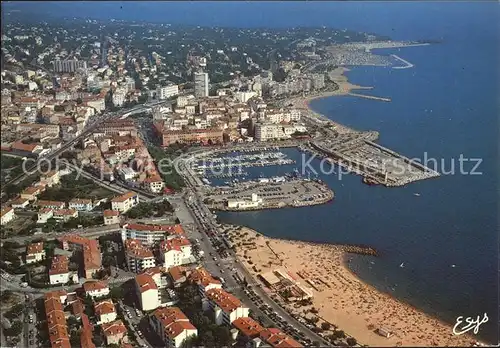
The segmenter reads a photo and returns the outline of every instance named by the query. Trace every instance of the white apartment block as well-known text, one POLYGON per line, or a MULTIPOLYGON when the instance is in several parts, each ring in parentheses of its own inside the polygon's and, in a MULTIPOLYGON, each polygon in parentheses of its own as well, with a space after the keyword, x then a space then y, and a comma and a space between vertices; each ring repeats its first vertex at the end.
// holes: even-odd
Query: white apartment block
POLYGON ((248 317, 249 313, 249 308, 244 307, 239 299, 238 299, 233 295, 221 289, 211 289, 206 292, 206 298, 203 302, 203 306, 205 310, 210 309, 213 311, 216 325, 230 325, 235 320, 242 317, 248 317))
POLYGON ((279 140, 284 139, 289 139, 295 132, 300 131, 302 132, 306 130, 305 126, 299 125, 292 125, 284 124, 286 125, 279 124, 257 123, 255 126, 255 139, 258 141, 279 140))
POLYGON ((165 347, 172 348, 178 348, 182 346, 183 342, 191 337, 197 337, 197 330, 181 310, 176 307, 170 307, 168 308, 161 308, 156 310, 150 317, 150 324, 156 334, 161 338, 165 345, 165 347))
POLYGON ((156 91, 158 100, 159 99, 166 99, 175 96, 179 94, 179 90, 178 85, 168 85, 170 86, 158 87, 156 91))
POLYGON ((116 224, 120 223, 120 213, 119 211, 109 210, 104 210, 103 214, 104 224, 105 225, 109 225, 116 224))
POLYGON ((14 220, 16 216, 12 207, 9 207, 2 209, 0 213, 1 223, 2 226, 7 224, 13 220, 14 220))
POLYGON ((167 240, 161 241, 160 246, 160 257, 164 267, 168 269, 168 268, 185 264, 191 263, 192 249, 191 244, 187 238, 183 237, 177 237, 167 240))
POLYGON ((93 204, 91 199, 87 199, 75 198, 70 201, 68 205, 70 209, 74 209, 78 211, 91 211, 93 208, 93 204))
POLYGON ((105 300, 94 304, 94 312, 97 318, 97 324, 99 325, 111 322, 117 319, 117 313, 114 304, 111 300, 105 300))
POLYGON ((124 244, 125 244, 125 252, 126 260, 129 271, 139 273, 148 268, 155 267, 156 265, 156 261, 154 256, 151 250, 144 246, 142 244, 139 240, 133 239, 127 239, 124 244))
POLYGON ((140 303, 140 307, 143 311, 147 311, 155 309, 160 306, 160 300, 159 295, 158 288, 155 282, 151 276, 146 274, 138 274, 135 279, 136 289, 136 293, 140 303))
POLYGON ((113 93, 112 99, 113 105, 116 107, 122 107, 125 101, 127 92, 126 90, 122 88, 117 88, 113 93))
POLYGON ((198 72, 200 73, 194 73, 194 91, 195 97, 200 98, 209 96, 209 78, 208 73, 198 72))
POLYGON ((115 210, 124 213, 126 212, 139 203, 139 199, 138 195, 134 192, 128 192, 120 196, 113 198, 111 202, 112 206, 112 210, 115 210))
POLYGON ((44 208, 37 212, 37 223, 39 224, 43 224, 47 223, 48 219, 52 218, 53 216, 53 209, 49 208, 44 208))
POLYGON ((193 270, 189 276, 189 281, 193 283, 198 285, 200 294, 204 299, 206 296, 206 291, 213 289, 222 289, 222 285, 220 281, 216 279, 203 267, 200 267, 193 270))
POLYGON ((32 243, 27 245, 26 252, 26 262, 27 264, 39 262, 45 259, 46 253, 44 249, 44 245, 43 242, 39 242, 35 243, 32 243))
POLYGON ((122 226, 122 240, 125 241, 128 239, 135 239, 139 241, 145 245, 152 245, 156 243, 160 242, 173 236, 180 236, 184 235, 184 230, 180 224, 172 225, 154 225, 144 224, 130 223, 122 226))
POLYGON ((88 281, 83 284, 83 289, 86 296, 89 296, 93 298, 99 298, 105 296, 106 296, 111 292, 107 283, 103 281, 88 281))

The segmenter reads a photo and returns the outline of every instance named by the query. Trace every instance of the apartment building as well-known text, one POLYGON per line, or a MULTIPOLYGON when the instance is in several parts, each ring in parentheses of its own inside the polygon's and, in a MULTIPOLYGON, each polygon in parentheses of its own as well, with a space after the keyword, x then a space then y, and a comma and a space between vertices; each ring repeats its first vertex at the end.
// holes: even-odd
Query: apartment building
POLYGON ((125 241, 128 239, 134 239, 139 240, 142 244, 147 245, 152 245, 164 240, 171 238, 175 236, 184 236, 185 232, 180 224, 172 225, 160 225, 142 224, 130 223, 122 226, 122 232, 121 230, 122 240, 125 241))
POLYGON ((37 213, 37 223, 39 224, 43 224, 47 223, 48 220, 53 217, 53 212, 54 210, 50 208, 42 208, 44 209, 40 209, 37 213))
POLYGON ((2 226, 7 224, 13 220, 14 220, 16 216, 13 208, 11 207, 6 207, 0 211, 0 223, 2 226))
POLYGON ((200 294, 204 299, 206 296, 206 292, 212 289, 222 289, 222 283, 218 280, 213 277, 205 268, 199 267, 192 271, 188 278, 191 283, 197 284, 199 289, 200 294))
POLYGON ((146 274, 140 274, 135 277, 136 290, 137 298, 139 299, 140 307, 143 311, 153 310, 160 306, 160 301, 158 287, 154 279, 150 275, 146 274))
POLYGON ((61 293, 60 291, 53 291, 45 294, 44 303, 47 326, 48 333, 50 344, 52 348, 71 348, 67 326, 66 318, 64 312, 64 308, 63 304, 67 296, 65 292, 61 293))
POLYGON ((121 212, 119 213, 124 213, 131 209, 133 207, 139 204, 139 199, 138 195, 134 192, 128 192, 120 196, 116 197, 111 200, 112 210, 115 210, 121 212))
MULTIPOLYGON (((72 273, 69 270, 69 260, 67 256, 61 255, 55 255, 51 261, 51 265, 49 271, 49 282, 51 285, 60 284, 64 284, 68 283, 71 279, 75 280, 74 277, 71 277, 72 273)), ((78 281, 78 277, 76 277, 76 284, 78 281)))
POLYGON ((175 266, 191 263, 192 247, 190 241, 185 237, 177 237, 161 241, 159 251, 160 249, 160 258, 165 268, 169 268, 175 266))
POLYGON ((87 69, 87 62, 85 61, 71 60, 56 60, 53 62, 53 66, 54 72, 59 73, 70 73, 75 72, 79 69, 87 69))
POLYGON ((267 328, 259 333, 259 337, 253 339, 254 342, 260 342, 264 341, 268 346, 278 348, 283 347, 291 347, 298 348, 303 347, 301 344, 277 328, 267 328))
POLYGON ((112 300, 108 299, 94 304, 94 312, 97 318, 97 324, 99 325, 111 322, 117 319, 117 314, 116 309, 112 300))
POLYGON ((176 307, 170 307, 168 308, 161 308, 156 310, 149 318, 150 324, 154 331, 163 341, 166 347, 171 348, 176 348, 181 347, 184 341, 192 337, 197 337, 197 330, 182 311, 176 307))
POLYGON ((70 209, 74 209, 80 211, 91 211, 93 208, 93 204, 91 199, 74 198, 70 201, 68 205, 70 209))
POLYGON ((135 239, 128 239, 124 242, 125 248, 125 252, 126 260, 128 267, 129 271, 139 273, 148 268, 155 267, 156 265, 156 261, 154 256, 151 250, 142 244, 139 240, 135 239))
POLYGON ((232 324, 233 321, 241 317, 248 317, 249 313, 249 309, 243 306, 240 300, 231 294, 222 289, 211 289, 206 291, 206 300, 203 301, 203 305, 204 309, 211 309, 214 314, 214 320, 217 326, 223 324, 227 325, 232 324))
POLYGON ((115 210, 110 210, 108 209, 103 212, 104 225, 109 225, 116 224, 120 223, 120 212, 115 210))
POLYGON ((143 183, 150 192, 155 193, 159 193, 164 189, 165 185, 162 179, 159 175, 154 175, 145 179, 143 183))
POLYGON ((127 336, 127 329, 122 320, 118 320, 103 324, 101 326, 102 331, 105 338, 106 345, 119 345, 127 340, 126 334, 127 336))
POLYGON ((77 218, 78 216, 78 211, 74 209, 57 209, 53 211, 53 218, 57 220, 65 221, 65 222, 72 218, 77 218))
POLYGON ((232 322, 232 324, 238 331, 238 335, 244 337, 248 340, 251 340, 257 337, 259 337, 261 332, 264 331, 264 327, 262 327, 260 323, 249 317, 240 317, 232 322))
POLYGON ((59 201, 39 200, 36 205, 41 209, 46 208, 55 209, 53 210, 64 209, 66 205, 66 204, 67 203, 59 201))
POLYGON ((167 129, 164 121, 158 121, 154 123, 154 129, 157 135, 162 141, 162 146, 166 147, 174 143, 190 143, 219 144, 223 142, 223 131, 218 128, 192 129, 178 130, 173 130, 167 129))
POLYGON ((156 90, 156 92, 157 98, 161 100, 169 98, 175 96, 179 94, 179 90, 178 85, 167 85, 169 86, 159 87, 156 90))
POLYGON ((58 238, 58 240, 61 244, 62 249, 67 250, 73 250, 74 252, 78 252, 82 254, 83 264, 82 274, 86 279, 91 279, 96 272, 100 270, 102 263, 101 254, 99 244, 97 240, 85 238, 78 235, 71 234, 58 238))
POLYGON ((209 96, 209 78, 208 73, 201 72, 197 72, 193 74, 194 80, 194 93, 195 97, 200 98, 206 97, 209 96))
POLYGON ((36 243, 32 243, 27 245, 26 250, 26 263, 29 264, 39 262, 45 259, 46 253, 44 249, 44 243, 42 242, 38 242, 36 243))
POLYGON ((89 296, 93 298, 99 298, 105 296, 107 296, 110 292, 109 286, 108 286, 107 282, 103 281, 91 280, 93 281, 88 281, 83 284, 82 287, 85 296, 89 296))

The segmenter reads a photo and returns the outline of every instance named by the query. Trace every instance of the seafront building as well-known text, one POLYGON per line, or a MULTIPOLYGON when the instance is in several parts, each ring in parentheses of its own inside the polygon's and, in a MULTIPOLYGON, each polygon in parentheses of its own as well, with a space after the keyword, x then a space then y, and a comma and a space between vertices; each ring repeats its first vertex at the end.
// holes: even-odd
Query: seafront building
POLYGON ((176 236, 184 236, 185 232, 180 224, 170 225, 158 225, 146 224, 130 223, 122 226, 121 236, 124 242, 128 239, 135 239, 141 242, 142 244, 150 246, 154 244, 170 238, 174 238, 176 236))

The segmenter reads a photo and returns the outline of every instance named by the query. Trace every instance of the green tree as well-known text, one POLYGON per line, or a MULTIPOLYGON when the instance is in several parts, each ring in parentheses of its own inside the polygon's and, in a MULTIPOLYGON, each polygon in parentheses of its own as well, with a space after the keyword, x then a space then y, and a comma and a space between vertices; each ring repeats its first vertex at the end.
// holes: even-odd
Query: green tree
POLYGON ((21 321, 14 321, 9 329, 4 329, 4 332, 5 336, 9 336, 13 337, 18 336, 22 333, 23 327, 23 325, 21 321))
POLYGON ((327 322, 323 322, 321 325, 321 329, 327 331, 325 330, 329 330, 331 328, 331 324, 327 322))
POLYGON ((347 344, 350 346, 355 346, 357 343, 356 339, 352 337, 348 337, 346 340, 347 344))

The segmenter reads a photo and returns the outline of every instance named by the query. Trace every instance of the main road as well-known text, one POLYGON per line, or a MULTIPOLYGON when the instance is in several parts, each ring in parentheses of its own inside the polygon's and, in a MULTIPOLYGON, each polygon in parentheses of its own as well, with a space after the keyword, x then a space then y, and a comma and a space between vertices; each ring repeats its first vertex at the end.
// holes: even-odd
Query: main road
POLYGON ((175 163, 179 174, 183 176, 188 187, 187 187, 182 197, 168 198, 170 202, 176 209, 176 213, 182 224, 188 226, 188 234, 193 238, 200 240, 200 248, 204 251, 205 257, 204 265, 210 273, 220 277, 227 273, 225 280, 225 285, 253 311, 267 322, 273 322, 260 308, 261 304, 267 305, 272 311, 280 316, 290 325, 301 332, 312 342, 317 341, 323 346, 332 346, 329 342, 325 341, 322 337, 313 332, 293 317, 283 308, 273 300, 270 297, 260 286, 232 252, 228 251, 229 256, 217 262, 214 255, 219 256, 207 233, 216 238, 219 234, 219 230, 213 214, 202 201, 201 195, 198 192, 198 188, 197 183, 192 176, 189 165, 185 165, 184 158, 175 163), (252 301, 239 283, 234 279, 232 275, 238 272, 248 280, 248 283, 253 283, 251 290, 256 293, 261 303, 258 305, 252 301), (189 226, 195 227, 190 229, 189 226))

